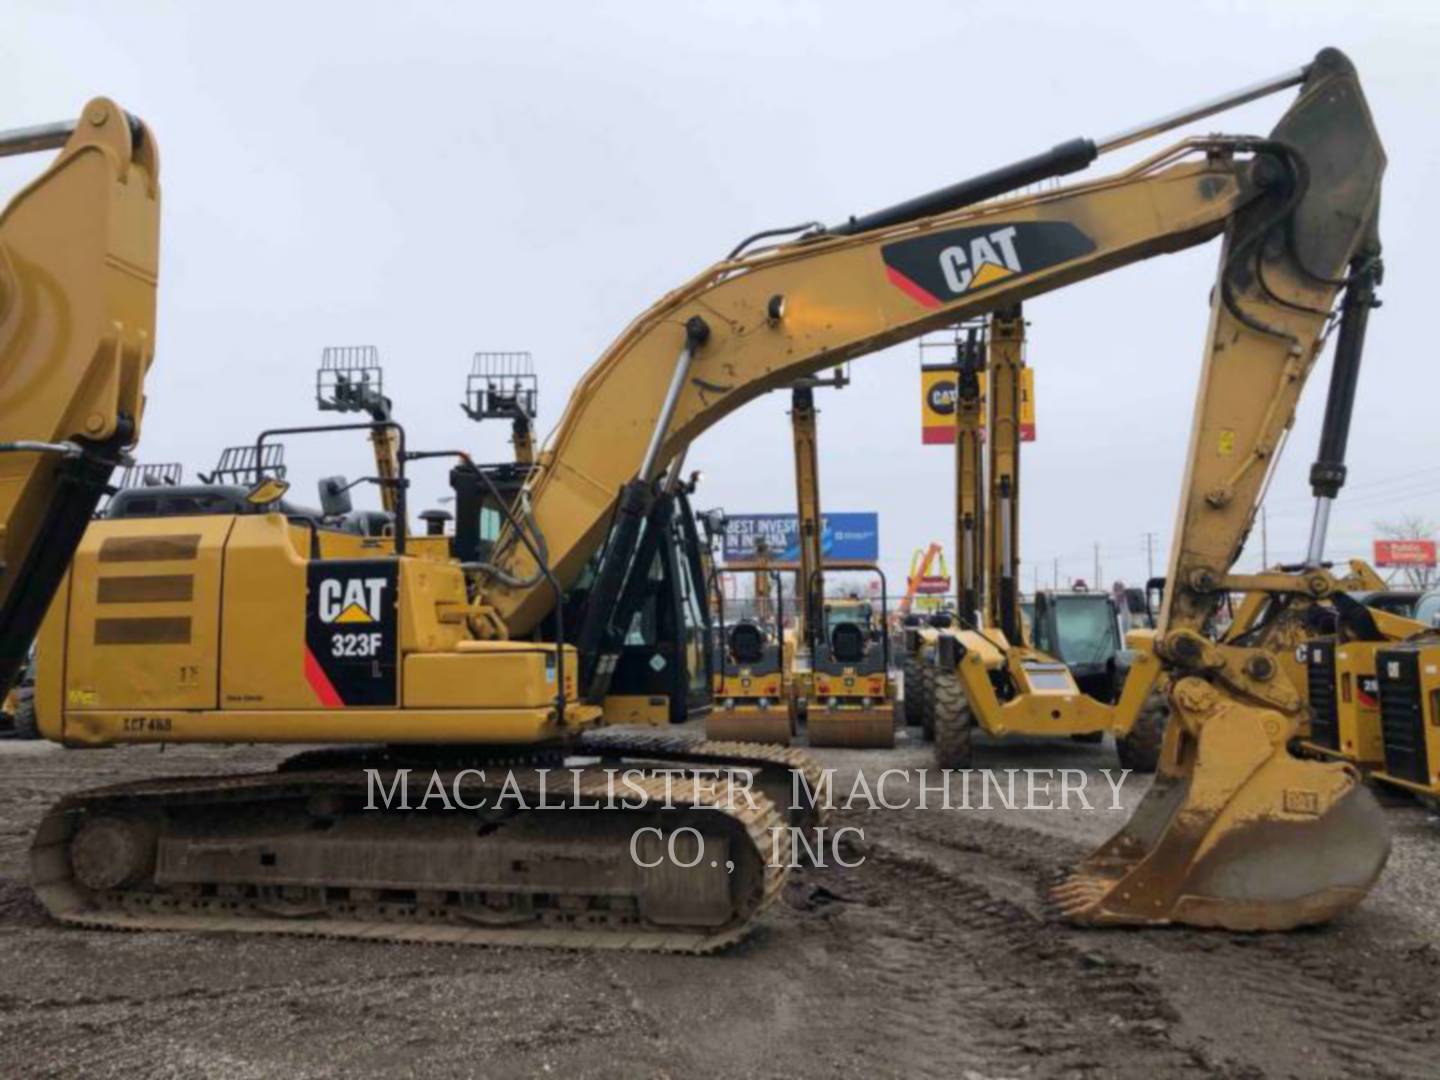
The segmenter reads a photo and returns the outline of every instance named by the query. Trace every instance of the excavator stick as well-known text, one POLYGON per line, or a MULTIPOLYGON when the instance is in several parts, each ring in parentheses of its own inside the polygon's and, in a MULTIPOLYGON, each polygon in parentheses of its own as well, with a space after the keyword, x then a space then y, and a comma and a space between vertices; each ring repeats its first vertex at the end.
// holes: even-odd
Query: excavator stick
POLYGON ((59 149, 49 167, 0 211, 0 416, 5 417, 0 439, 0 688, 12 684, 113 471, 140 435, 144 380, 154 350, 159 224, 158 155, 145 125, 106 99, 96 98, 77 121, 0 133, 0 156, 59 149))
MULTIPOLYGON (((1226 231, 1171 566, 1156 648, 1170 670, 1172 715, 1155 781, 1127 825, 1054 890, 1063 914, 1090 925, 1183 923, 1239 930, 1280 930, 1328 920, 1359 904, 1388 858, 1390 839, 1382 811, 1349 763, 1300 761, 1287 750, 1304 709, 1302 697, 1270 651, 1226 642, 1215 645, 1202 632, 1223 591, 1243 579, 1228 577, 1253 520, 1260 492, 1305 380, 1319 353, 1339 288, 1367 290, 1378 276, 1377 204, 1385 158, 1353 69, 1341 54, 1325 51, 1310 68, 1300 95, 1268 140, 1256 142, 1267 168, 1280 164, 1286 176, 1259 177, 1268 194, 1262 204, 1234 217, 1226 231)), ((1364 324, 1350 325, 1354 297, 1346 295, 1335 364, 1356 366, 1364 324)), ((1339 484, 1315 492, 1324 511, 1339 484)), ((1345 425, 1353 393, 1343 404, 1345 425)))

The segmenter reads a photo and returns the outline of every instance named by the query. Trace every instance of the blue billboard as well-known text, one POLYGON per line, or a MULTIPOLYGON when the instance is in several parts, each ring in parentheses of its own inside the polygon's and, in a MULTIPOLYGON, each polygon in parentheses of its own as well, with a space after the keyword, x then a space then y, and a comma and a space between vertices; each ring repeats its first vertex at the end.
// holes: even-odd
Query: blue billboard
MULTIPOLYGON (((799 531, 797 514, 742 514, 727 517, 722 549, 725 563, 741 563, 754 561, 757 541, 764 540, 772 562, 784 564, 799 562, 799 531)), ((874 563, 879 557, 878 514, 871 512, 827 513, 822 515, 822 557, 829 562, 874 563)))

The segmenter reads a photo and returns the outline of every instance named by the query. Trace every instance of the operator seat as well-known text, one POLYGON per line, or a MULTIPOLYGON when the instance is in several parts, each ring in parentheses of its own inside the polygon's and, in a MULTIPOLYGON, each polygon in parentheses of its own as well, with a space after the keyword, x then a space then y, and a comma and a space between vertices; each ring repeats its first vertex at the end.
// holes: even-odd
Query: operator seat
POLYGON ((751 622, 740 622, 730 631, 729 638, 730 651, 736 662, 743 664, 756 664, 764 658, 764 635, 758 626, 751 622))
POLYGON ((839 662, 853 664, 864 660, 867 648, 867 636, 864 630, 859 624, 852 622, 842 622, 833 627, 830 637, 830 648, 832 656, 839 662))

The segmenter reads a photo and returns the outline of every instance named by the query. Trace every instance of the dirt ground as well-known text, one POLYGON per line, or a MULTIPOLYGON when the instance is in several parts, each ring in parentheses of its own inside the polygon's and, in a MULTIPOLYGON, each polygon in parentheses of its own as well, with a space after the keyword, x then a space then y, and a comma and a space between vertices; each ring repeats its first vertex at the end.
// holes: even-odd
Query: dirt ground
MULTIPOLYGON (((1415 805, 1390 805, 1396 845, 1383 882, 1359 912, 1327 929, 1283 935, 1241 935, 1183 930, 1084 931, 1053 921, 1040 899, 1054 874, 1115 828, 1123 811, 842 811, 834 822, 863 828, 862 867, 801 870, 750 941, 726 954, 704 958, 79 931, 50 923, 28 888, 25 852, 44 806, 64 791, 131 778, 256 769, 282 756, 277 750, 141 748, 88 752, 12 742, 0 746, 0 1073, 9 1076, 321 1077, 346 1075, 799 1076, 865 1075, 976 1077, 1123 1076, 1435 1076, 1440 1058, 1440 823, 1415 805)), ((977 764, 991 768, 1056 767, 1086 769, 1092 797, 1109 791, 1096 771, 1114 764, 1111 747, 1058 743, 982 747, 977 764)), ((845 786, 856 769, 926 768, 929 749, 906 741, 894 751, 815 751, 845 786)), ((1145 786, 1131 778, 1121 796, 1131 806, 1145 786)))

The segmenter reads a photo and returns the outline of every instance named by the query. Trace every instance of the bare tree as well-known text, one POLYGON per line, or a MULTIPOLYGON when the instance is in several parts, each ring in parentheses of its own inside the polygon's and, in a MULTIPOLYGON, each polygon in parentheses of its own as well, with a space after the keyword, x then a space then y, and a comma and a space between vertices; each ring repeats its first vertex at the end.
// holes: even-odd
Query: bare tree
MULTIPOLYGON (((1375 527, 1376 535, 1382 538, 1396 540, 1434 540, 1440 531, 1440 526, 1433 520, 1412 514, 1387 522, 1376 522, 1375 527)), ((1434 566, 1407 566, 1398 568, 1407 587, 1424 591, 1440 582, 1434 566)))

